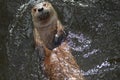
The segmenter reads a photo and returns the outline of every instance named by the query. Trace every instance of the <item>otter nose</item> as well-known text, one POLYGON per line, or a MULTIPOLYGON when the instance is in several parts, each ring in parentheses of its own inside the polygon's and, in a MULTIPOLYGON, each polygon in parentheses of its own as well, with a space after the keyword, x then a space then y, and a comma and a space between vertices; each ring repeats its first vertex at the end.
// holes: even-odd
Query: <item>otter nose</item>
POLYGON ((39 12, 43 11, 43 7, 41 8, 39 8, 38 11, 39 12))

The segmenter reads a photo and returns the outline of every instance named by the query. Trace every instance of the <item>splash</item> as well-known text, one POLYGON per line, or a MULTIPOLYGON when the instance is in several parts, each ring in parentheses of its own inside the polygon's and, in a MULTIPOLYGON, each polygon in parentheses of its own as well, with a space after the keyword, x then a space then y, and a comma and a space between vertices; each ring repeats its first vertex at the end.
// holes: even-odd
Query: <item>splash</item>
POLYGON ((86 72, 83 71, 83 74, 86 75, 90 75, 101 74, 105 72, 114 70, 116 68, 110 66, 112 65, 107 61, 102 62, 100 65, 96 65, 96 67, 94 67, 94 68, 89 70, 86 72), (108 69, 108 67, 109 67, 109 68, 108 69))
POLYGON ((76 2, 75 0, 63 0, 63 2, 71 2, 72 5, 75 5, 83 7, 89 7, 89 5, 87 4, 85 4, 79 1, 76 2))
POLYGON ((96 55, 98 51, 99 52, 101 50, 98 49, 94 49, 90 52, 88 52, 88 53, 83 55, 84 58, 87 58, 92 55, 96 55))
POLYGON ((81 33, 82 34, 77 34, 70 32, 69 33, 68 37, 71 39, 68 44, 69 44, 74 51, 77 51, 81 52, 85 50, 89 49, 91 42, 91 40, 87 37, 83 36, 85 35, 81 33), (76 39, 78 41, 75 42, 72 40, 76 39), (77 43, 77 44, 76 45, 76 43, 77 43))

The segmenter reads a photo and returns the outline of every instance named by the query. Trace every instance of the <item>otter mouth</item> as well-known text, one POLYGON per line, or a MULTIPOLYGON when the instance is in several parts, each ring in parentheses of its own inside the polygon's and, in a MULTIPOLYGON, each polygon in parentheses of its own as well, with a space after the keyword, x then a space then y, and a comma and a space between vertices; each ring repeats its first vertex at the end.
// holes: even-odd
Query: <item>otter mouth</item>
POLYGON ((40 13, 38 17, 38 18, 40 21, 48 19, 50 16, 50 15, 49 11, 44 11, 40 13))

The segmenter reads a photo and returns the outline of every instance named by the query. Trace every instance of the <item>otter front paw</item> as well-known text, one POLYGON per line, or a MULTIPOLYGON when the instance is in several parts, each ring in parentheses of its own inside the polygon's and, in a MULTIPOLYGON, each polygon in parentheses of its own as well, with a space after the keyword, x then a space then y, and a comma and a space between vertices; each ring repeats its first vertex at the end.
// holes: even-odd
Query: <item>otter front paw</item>
POLYGON ((60 45, 61 41, 62 43, 63 36, 61 34, 60 36, 57 34, 56 33, 54 40, 54 44, 56 45, 60 45))

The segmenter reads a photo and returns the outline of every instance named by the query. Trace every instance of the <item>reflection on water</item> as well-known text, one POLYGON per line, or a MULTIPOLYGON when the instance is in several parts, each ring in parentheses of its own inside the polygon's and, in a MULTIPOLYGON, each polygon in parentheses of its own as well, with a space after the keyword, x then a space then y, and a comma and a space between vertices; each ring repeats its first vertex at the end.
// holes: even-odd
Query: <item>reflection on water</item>
MULTIPOLYGON (((120 11, 120 1, 118 0, 49 0, 55 7, 62 22, 65 26, 65 27, 69 32, 69 44, 77 61, 80 66, 80 68, 84 75, 87 80, 119 80, 120 68, 120 16, 119 18, 120 11)), ((32 33, 33 27, 31 19, 31 13, 30 15, 31 8, 35 2, 34 0, 29 0, 23 1, 17 0, 19 1, 7 1, 5 5, 9 11, 5 13, 11 14, 11 16, 15 17, 11 20, 10 21, 11 18, 9 16, 5 18, 9 21, 4 21, 9 25, 8 29, 8 32, 5 32, 6 35, 9 32, 7 43, 3 41, 3 45, 6 44, 7 52, 7 57, 4 49, 4 51, 2 51, 5 58, 0 60, 5 61, 7 61, 1 66, 3 67, 7 67, 1 72, 0 76, 0 80, 43 80, 45 79, 43 75, 41 73, 39 59, 38 55, 34 52, 34 48, 33 35, 32 33), (10 65, 6 65, 7 62, 10 65), (8 75, 3 75, 6 74, 8 75)), ((6 30, 3 26, 2 31, 3 30, 6 30)), ((38 0, 38 2, 42 1, 44 0, 38 0)), ((8 26, 8 25, 3 25, 4 26, 8 26)), ((2 14, 1 11, 0 14, 2 14)))

